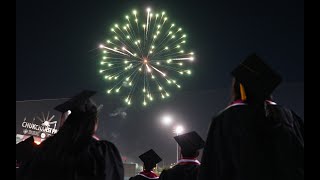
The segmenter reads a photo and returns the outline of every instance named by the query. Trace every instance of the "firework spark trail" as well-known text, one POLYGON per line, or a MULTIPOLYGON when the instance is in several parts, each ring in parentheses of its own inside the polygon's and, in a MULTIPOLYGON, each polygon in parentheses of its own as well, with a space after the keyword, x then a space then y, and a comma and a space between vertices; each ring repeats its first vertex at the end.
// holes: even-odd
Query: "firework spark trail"
POLYGON ((103 55, 100 63, 101 67, 99 71, 107 81, 109 87, 106 92, 110 94, 114 93, 119 94, 124 94, 124 100, 127 105, 132 104, 133 100, 142 99, 142 105, 146 106, 150 102, 158 98, 163 99, 170 96, 169 91, 174 90, 174 86, 181 89, 181 85, 176 80, 191 74, 190 67, 194 58, 194 52, 187 53, 183 48, 186 46, 186 34, 183 33, 181 27, 177 27, 174 23, 169 23, 169 19, 164 12, 160 13, 154 13, 149 7, 144 13, 133 10, 131 15, 126 15, 124 23, 116 23, 111 28, 109 39, 99 46, 103 55), (138 20, 142 17, 142 21, 138 20))

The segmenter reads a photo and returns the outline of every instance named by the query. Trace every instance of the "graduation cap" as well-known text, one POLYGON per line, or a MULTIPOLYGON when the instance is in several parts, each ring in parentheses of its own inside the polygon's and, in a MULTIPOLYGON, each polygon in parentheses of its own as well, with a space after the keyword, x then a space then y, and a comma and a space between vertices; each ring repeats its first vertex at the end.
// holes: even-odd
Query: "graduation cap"
POLYGON ((89 98, 97 93, 94 91, 89 90, 85 90, 73 97, 67 101, 55 107, 54 109, 62 113, 64 113, 68 111, 69 109, 72 113, 73 111, 84 112, 96 112, 101 108, 98 108, 94 102, 89 98))
POLYGON ((156 154, 156 152, 152 149, 150 149, 150 150, 146 152, 139 156, 139 157, 143 162, 144 164, 155 165, 163 160, 156 154))
POLYGON ((187 133, 177 136, 174 137, 174 138, 179 145, 183 151, 189 152, 193 152, 203 148, 205 145, 205 141, 194 131, 187 133))
POLYGON ((31 136, 25 140, 20 142, 17 144, 16 145, 16 160, 20 161, 24 161, 30 158, 32 154, 35 147, 34 139, 33 136, 31 136))
POLYGON ((250 55, 234 69, 231 73, 235 78, 238 81, 242 84, 246 90, 248 90, 256 96, 258 96, 264 98, 270 95, 279 84, 281 83, 282 79, 280 75, 276 72, 269 66, 259 57, 255 54, 251 54, 253 55, 250 55))

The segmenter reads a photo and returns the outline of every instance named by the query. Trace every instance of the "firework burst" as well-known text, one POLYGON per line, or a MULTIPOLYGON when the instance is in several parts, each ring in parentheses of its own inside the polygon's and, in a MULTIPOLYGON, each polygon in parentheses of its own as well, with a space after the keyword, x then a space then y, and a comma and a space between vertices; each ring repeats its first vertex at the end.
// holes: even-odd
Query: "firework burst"
POLYGON ((164 99, 170 96, 170 92, 177 88, 181 88, 181 84, 179 84, 178 79, 185 76, 191 75, 192 72, 190 68, 191 64, 194 59, 194 53, 185 50, 187 35, 183 33, 182 28, 170 22, 165 12, 157 13, 152 12, 150 8, 140 14, 138 11, 134 10, 129 14, 124 17, 124 22, 120 24, 116 23, 110 29, 110 36, 100 47, 102 54, 100 73, 105 78, 108 83, 109 87, 106 91, 107 94, 122 94, 125 103, 129 105, 138 100, 145 106, 150 102, 159 99, 164 99))

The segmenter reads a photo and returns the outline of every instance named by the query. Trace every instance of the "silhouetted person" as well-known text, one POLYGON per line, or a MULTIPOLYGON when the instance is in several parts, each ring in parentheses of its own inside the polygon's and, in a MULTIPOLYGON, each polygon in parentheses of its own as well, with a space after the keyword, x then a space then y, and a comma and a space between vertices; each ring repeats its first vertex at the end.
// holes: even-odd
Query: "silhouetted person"
POLYGON ((143 162, 144 166, 144 170, 137 175, 133 177, 132 177, 128 180, 145 180, 154 179, 158 179, 158 175, 151 171, 157 166, 155 165, 163 160, 157 155, 153 149, 150 149, 150 150, 139 156, 139 157, 143 162))
POLYGON ((56 107, 55 109, 63 113, 69 110, 72 112, 67 117, 61 128, 59 129, 58 133, 50 137, 41 143, 38 151, 34 158, 26 165, 21 170, 21 179, 31 180, 46 179, 73 180, 82 180, 86 179, 95 180, 123 180, 124 176, 122 161, 118 150, 115 145, 110 142, 103 140, 100 141, 93 137, 98 125, 98 109, 94 102, 89 98, 96 93, 92 91, 83 91, 83 92, 72 98, 66 102, 56 107))
POLYGON ((35 144, 33 136, 31 136, 23 141, 22 141, 17 144, 16 145, 16 161, 18 165, 22 165, 23 164, 31 159, 35 151, 37 145, 35 144))
POLYGON ((196 180, 197 178, 200 162, 196 159, 199 155, 199 150, 203 148, 205 143, 199 135, 194 131, 188 133, 173 137, 175 138, 181 149, 181 154, 182 158, 178 161, 176 165, 170 169, 164 170, 163 171, 160 176, 160 180, 196 180))
POLYGON ((22 141, 17 144, 16 145, 16 175, 20 174, 19 173, 19 169, 21 165, 22 166, 27 162, 34 156, 37 146, 34 141, 34 140, 33 136, 31 136, 23 141, 22 141))
POLYGON ((299 180, 304 179, 304 121, 292 111, 273 102, 271 98, 271 94, 281 81, 281 77, 257 56, 254 54, 248 57, 237 67, 231 72, 234 77, 233 88, 233 102, 213 118, 208 134, 201 162, 199 176, 199 180, 299 180))

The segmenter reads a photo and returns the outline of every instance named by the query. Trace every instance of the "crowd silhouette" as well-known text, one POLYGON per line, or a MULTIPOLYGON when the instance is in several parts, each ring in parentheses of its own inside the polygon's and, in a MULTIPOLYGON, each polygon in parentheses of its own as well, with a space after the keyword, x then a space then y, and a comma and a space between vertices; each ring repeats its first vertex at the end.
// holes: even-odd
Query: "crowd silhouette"
MULTIPOLYGON (((181 156, 176 165, 168 169, 163 170, 160 175, 152 171, 162 159, 152 148, 148 151, 139 156, 144 165, 143 170, 129 180, 157 179, 164 180, 304 180, 304 120, 293 111, 276 103, 271 96, 273 92, 282 80, 280 75, 255 54, 251 54, 240 63, 231 73, 233 77, 231 101, 228 105, 212 118, 205 141, 200 137, 197 132, 193 131, 174 137, 180 147, 181 156), (201 160, 197 159, 202 148, 203 150, 201 160)), ((106 140, 99 140, 95 135, 98 125, 98 115, 100 107, 95 104, 91 98, 96 92, 85 90, 64 103, 54 108, 61 113, 61 126, 57 134, 48 138, 36 147, 33 142, 33 136, 21 142, 16 145, 17 179, 26 180, 50 179, 81 180, 124 180, 124 166, 119 151, 113 143, 106 140), (51 173, 53 169, 55 173, 51 173)))

